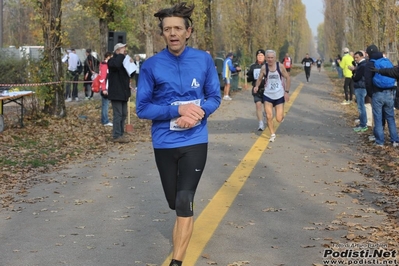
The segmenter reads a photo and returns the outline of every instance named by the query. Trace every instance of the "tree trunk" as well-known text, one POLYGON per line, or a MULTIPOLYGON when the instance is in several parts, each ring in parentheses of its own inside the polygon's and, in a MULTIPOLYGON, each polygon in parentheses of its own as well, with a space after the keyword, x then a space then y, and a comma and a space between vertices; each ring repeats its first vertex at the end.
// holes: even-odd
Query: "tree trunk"
POLYGON ((205 10, 206 15, 205 28, 206 35, 205 38, 205 43, 206 47, 205 48, 209 50, 213 56, 214 52, 213 42, 212 33, 213 35, 212 28, 212 1, 208 1, 208 4, 206 9, 205 10))
MULTIPOLYGON (((109 33, 108 23, 105 19, 101 19, 99 20, 100 34, 100 50, 98 54, 99 54, 99 61, 101 61, 104 59, 104 55, 105 53, 108 49, 108 31, 109 33)), ((112 52, 111 50, 110 52, 112 52)))
POLYGON ((66 116, 64 93, 64 85, 60 82, 62 77, 63 71, 61 60, 61 17, 62 13, 61 8, 61 4, 62 0, 43 0, 42 2, 38 2, 39 8, 41 12, 44 43, 44 62, 49 62, 48 68, 51 79, 56 84, 50 84, 47 93, 47 97, 45 97, 44 108, 44 112, 51 115, 62 117, 66 116))
MULTIPOLYGON (((108 50, 108 35, 110 28, 109 27, 109 23, 115 21, 114 15, 114 11, 113 9, 109 7, 109 1, 104 1, 102 5, 101 6, 101 12, 99 13, 104 14, 100 17, 99 21, 100 35, 100 44, 99 61, 101 61, 104 59, 104 55, 108 50)), ((114 51, 109 51, 112 52, 114 51)))
POLYGON ((147 57, 150 57, 154 55, 154 50, 153 35, 149 33, 146 33, 145 36, 145 45, 146 45, 145 49, 147 57))

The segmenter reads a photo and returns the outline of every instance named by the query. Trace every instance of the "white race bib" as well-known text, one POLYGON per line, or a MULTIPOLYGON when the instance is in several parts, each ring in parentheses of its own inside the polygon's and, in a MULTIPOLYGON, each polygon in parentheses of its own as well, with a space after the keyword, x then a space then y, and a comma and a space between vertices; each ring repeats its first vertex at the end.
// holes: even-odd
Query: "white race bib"
POLYGON ((254 79, 257 80, 260 74, 260 70, 262 69, 258 68, 260 69, 254 69, 253 72, 254 79))
POLYGON ((305 66, 308 67, 310 67, 311 63, 310 65, 310 62, 305 62, 305 66))
MULTIPOLYGON (((181 131, 190 129, 192 128, 182 128, 178 126, 176 122, 178 118, 174 118, 170 120, 170 130, 179 131, 181 131)), ((198 106, 200 106, 201 99, 197 99, 196 100, 186 101, 177 101, 172 103, 171 105, 183 105, 192 103, 198 106)), ((195 127, 201 124, 201 121, 199 121, 193 126, 195 127)))

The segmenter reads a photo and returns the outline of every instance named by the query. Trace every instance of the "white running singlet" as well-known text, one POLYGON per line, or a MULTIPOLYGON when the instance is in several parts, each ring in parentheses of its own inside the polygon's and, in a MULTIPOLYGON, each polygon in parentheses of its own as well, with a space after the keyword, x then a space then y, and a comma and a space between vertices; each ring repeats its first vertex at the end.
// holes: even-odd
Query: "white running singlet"
POLYGON ((284 97, 284 89, 282 81, 279 73, 277 69, 273 72, 269 70, 265 87, 264 95, 270 98, 271 99, 276 100, 281 98, 284 97))

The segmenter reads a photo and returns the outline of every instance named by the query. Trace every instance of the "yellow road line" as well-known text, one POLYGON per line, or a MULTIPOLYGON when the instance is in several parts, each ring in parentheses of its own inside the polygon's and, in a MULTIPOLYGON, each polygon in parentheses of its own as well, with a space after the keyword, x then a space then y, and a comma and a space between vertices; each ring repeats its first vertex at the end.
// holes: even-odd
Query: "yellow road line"
MULTIPOLYGON (((184 260, 184 265, 192 266, 196 263, 206 245, 209 241, 223 218, 241 189, 244 185, 263 153, 269 143, 270 132, 267 128, 256 141, 225 183, 217 192, 195 221, 194 227, 194 231, 187 250, 186 257, 184 260)), ((284 108, 284 112, 287 113, 303 87, 303 83, 300 83, 291 96, 290 101, 285 103, 284 108)), ((164 266, 168 266, 172 257, 172 252, 161 265, 164 266)), ((275 126, 276 132, 279 125, 279 122, 275 126)))

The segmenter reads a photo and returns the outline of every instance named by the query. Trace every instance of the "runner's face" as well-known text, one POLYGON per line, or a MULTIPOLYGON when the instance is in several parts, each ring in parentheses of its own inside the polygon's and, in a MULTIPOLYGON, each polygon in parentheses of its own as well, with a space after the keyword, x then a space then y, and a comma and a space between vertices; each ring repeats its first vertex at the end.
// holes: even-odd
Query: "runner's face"
POLYGON ((273 65, 271 64, 275 63, 275 57, 273 53, 267 53, 266 56, 266 60, 269 65, 273 65))
POLYGON ((265 58, 265 57, 266 56, 261 53, 257 55, 257 61, 260 63, 264 62, 265 58))
POLYGON ((168 47, 168 50, 173 54, 177 56, 181 54, 184 50, 186 43, 186 39, 190 38, 192 28, 190 27, 186 29, 183 18, 177 17, 167 17, 163 19, 163 29, 162 34, 165 41, 168 47))

